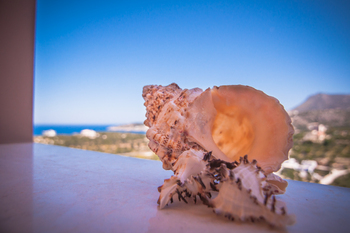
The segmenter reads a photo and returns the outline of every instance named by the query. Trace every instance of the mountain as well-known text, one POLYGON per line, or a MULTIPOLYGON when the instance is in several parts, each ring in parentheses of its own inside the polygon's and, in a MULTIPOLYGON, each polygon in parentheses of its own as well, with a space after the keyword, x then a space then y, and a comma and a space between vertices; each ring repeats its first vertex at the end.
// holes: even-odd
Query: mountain
POLYGON ((311 96, 303 103, 294 109, 289 113, 291 117, 293 124, 296 128, 303 129, 307 128, 310 123, 315 122, 329 126, 336 127, 350 127, 350 95, 339 95, 317 94, 312 96, 311 96))
POLYGON ((350 110, 350 95, 338 95, 340 94, 334 95, 324 94, 320 93, 309 97, 306 101, 294 109, 294 110, 298 110, 299 113, 314 110, 336 109, 350 110))

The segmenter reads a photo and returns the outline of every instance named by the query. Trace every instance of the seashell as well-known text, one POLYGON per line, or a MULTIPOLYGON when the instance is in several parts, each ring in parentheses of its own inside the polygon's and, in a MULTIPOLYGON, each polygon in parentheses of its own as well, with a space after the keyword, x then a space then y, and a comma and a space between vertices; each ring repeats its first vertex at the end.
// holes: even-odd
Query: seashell
POLYGON ((194 147, 205 151, 212 151, 216 158, 227 161, 235 161, 247 154, 249 158, 257 160, 260 167, 268 174, 278 170, 284 160, 288 159, 288 152, 293 145, 292 138, 294 132, 290 118, 278 100, 263 93, 251 87, 238 85, 215 87, 202 92, 199 88, 182 90, 174 83, 167 86, 144 86, 143 95, 147 112, 145 125, 150 127, 146 134, 150 141, 149 146, 163 163, 163 169, 172 169, 172 165, 182 152, 194 147))
POLYGON ((176 169, 174 176, 166 180, 163 185, 159 187, 160 196, 158 202, 160 208, 164 208, 169 202, 173 202, 176 195, 179 201, 183 201, 187 203, 191 199, 196 203, 197 197, 207 206, 213 208, 215 213, 226 217, 231 220, 246 221, 259 221, 264 220, 272 226, 279 227, 295 223, 295 216, 286 214, 286 207, 283 202, 276 199, 272 192, 265 192, 264 187, 266 178, 262 170, 256 166, 256 160, 250 163, 245 155, 239 162, 228 163, 222 160, 216 159, 209 160, 204 153, 194 151, 192 149, 180 155, 175 165, 176 169), (211 200, 212 192, 218 192, 217 196, 211 200))
POLYGON ((215 213, 225 216, 231 220, 246 221, 251 221, 253 222, 263 220, 269 223, 271 226, 282 227, 286 225, 291 225, 295 223, 295 216, 286 214, 286 207, 284 203, 276 199, 272 193, 263 193, 263 187, 264 177, 261 171, 256 169, 258 168, 248 162, 249 163, 240 163, 239 166, 231 171, 230 176, 223 181, 218 194, 217 197, 206 202, 208 206, 214 208, 215 213))
POLYGON ((238 85, 216 87, 203 91, 198 88, 183 90, 174 83, 167 86, 153 85, 145 86, 143 90, 143 96, 147 110, 145 124, 149 128, 145 136, 150 140, 149 146, 159 157, 163 164, 163 169, 174 170, 174 175, 158 188, 160 195, 158 201, 159 207, 163 208, 177 196, 179 201, 187 202, 188 198, 196 202, 198 197, 206 205, 213 208, 215 212, 241 221, 265 219, 269 224, 276 226, 290 225, 294 222, 293 216, 286 214, 286 209, 282 202, 276 201, 274 194, 284 193, 288 183, 273 173, 280 168, 282 162, 288 158, 288 152, 292 146, 292 138, 294 131, 289 116, 277 100, 251 87, 238 85), (214 192, 217 196, 211 199, 214 192), (252 161, 248 161, 247 154, 252 161))
POLYGON ((272 192, 268 193, 263 191, 265 176, 262 170, 256 166, 256 160, 250 163, 247 158, 247 156, 245 156, 236 167, 230 170, 226 168, 229 172, 229 176, 221 180, 221 186, 217 197, 206 202, 208 206, 214 208, 215 213, 222 215, 232 220, 247 221, 251 221, 253 222, 263 220, 267 222, 272 226, 282 227, 282 226, 295 224, 295 216, 286 214, 286 207, 284 203, 276 199, 272 192))
POLYGON ((258 160, 258 164, 267 174, 279 170, 282 162, 288 158, 288 152, 292 146, 292 137, 294 132, 290 118, 278 100, 263 93, 263 92, 247 86, 235 85, 237 86, 229 86, 215 87, 211 90, 207 90, 192 103, 191 110, 194 114, 190 114, 189 121, 194 123, 189 124, 188 133, 201 145, 208 151, 213 151, 213 154, 219 158, 226 161, 235 161, 248 154, 250 159, 258 160), (210 133, 212 137, 208 137, 200 138, 204 135, 195 131, 199 126, 202 131, 210 133), (204 115, 202 110, 203 106, 203 101, 206 101, 206 111, 204 115), (201 125, 204 119, 208 121, 205 126, 201 125), (211 117, 207 112, 214 113, 211 117))
POLYGON ((163 164, 163 168, 167 170, 172 169, 172 165, 180 154, 196 145, 187 141, 187 131, 185 128, 187 120, 186 117, 189 103, 193 102, 194 99, 202 93, 201 89, 197 88, 190 90, 183 90, 173 83, 166 87, 153 85, 143 87, 143 98, 145 99, 146 113, 147 118, 144 123, 146 126, 151 127, 146 131, 146 136, 150 141, 149 146, 159 157, 163 164))
POLYGON ((210 187, 209 183, 211 180, 208 176, 205 180, 203 173, 207 168, 207 163, 203 160, 204 154, 202 151, 196 151, 191 149, 187 151, 180 155, 174 166, 174 175, 170 179, 166 179, 163 185, 158 188, 160 194, 158 202, 160 208, 164 208, 169 202, 172 198, 174 194, 178 194, 179 200, 183 200, 187 202, 185 198, 181 195, 185 191, 187 198, 190 194, 194 199, 197 194, 203 194, 210 191, 205 188, 210 187), (204 179, 206 184, 202 183, 204 179))

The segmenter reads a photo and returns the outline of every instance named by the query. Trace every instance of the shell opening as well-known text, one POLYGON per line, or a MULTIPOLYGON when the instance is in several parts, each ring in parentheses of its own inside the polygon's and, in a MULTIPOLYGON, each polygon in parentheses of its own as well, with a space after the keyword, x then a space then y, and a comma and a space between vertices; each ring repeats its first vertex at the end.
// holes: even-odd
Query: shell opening
POLYGON ((243 112, 239 109, 235 107, 232 107, 222 112, 222 109, 217 109, 217 114, 214 120, 212 128, 212 137, 215 143, 220 150, 229 158, 238 158, 248 154, 252 146, 255 136, 254 130, 250 120, 246 116, 247 114, 243 112))

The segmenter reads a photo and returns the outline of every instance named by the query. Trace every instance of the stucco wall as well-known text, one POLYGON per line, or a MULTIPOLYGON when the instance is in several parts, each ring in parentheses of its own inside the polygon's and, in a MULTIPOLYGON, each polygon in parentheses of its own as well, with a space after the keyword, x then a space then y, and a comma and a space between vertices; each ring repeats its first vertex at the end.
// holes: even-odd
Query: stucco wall
POLYGON ((33 106, 33 72, 34 50, 35 14, 35 0, 0 0, 0 143, 32 142, 33 106))

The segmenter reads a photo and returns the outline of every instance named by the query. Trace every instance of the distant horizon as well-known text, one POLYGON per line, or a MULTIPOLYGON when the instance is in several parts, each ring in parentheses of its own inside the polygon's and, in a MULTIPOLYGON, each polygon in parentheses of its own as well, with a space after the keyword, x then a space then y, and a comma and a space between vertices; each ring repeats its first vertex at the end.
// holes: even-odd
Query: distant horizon
POLYGON ((135 128, 130 130, 122 129, 110 129, 110 127, 116 126, 114 125, 109 125, 87 124, 82 125, 66 124, 49 124, 39 125, 35 124, 37 125, 33 125, 33 135, 36 136, 40 136, 45 135, 45 132, 49 131, 51 134, 52 130, 53 130, 55 134, 60 135, 70 135, 81 134, 82 131, 88 129, 88 130, 92 130, 98 132, 123 132, 130 133, 145 134, 144 130, 137 129, 135 128))
POLYGON ((287 111, 294 109, 310 96, 319 93, 350 93, 350 13, 350 1, 280 1, 276 0, 262 1, 247 0, 243 1, 216 1, 212 0, 194 1, 143 1, 139 0, 121 1, 90 0, 52 1, 37 0, 34 73, 34 124, 48 124, 52 122, 59 124, 85 124, 90 121, 96 124, 144 122, 146 109, 143 105, 142 90, 145 85, 168 85, 175 82, 183 89, 191 89, 197 87, 204 89, 215 86, 240 84, 251 86, 279 100, 287 111))
POLYGON ((33 123, 33 126, 117 126, 131 124, 143 124, 143 122, 134 122, 132 123, 110 123, 112 124, 104 123, 70 123, 33 123))
MULTIPOLYGON (((55 125, 60 126, 64 125, 65 126, 87 126, 91 125, 100 126, 115 126, 131 124, 143 124, 144 120, 146 120, 146 116, 145 119, 141 121, 135 122, 116 123, 83 123, 79 122, 73 123, 63 123, 65 122, 57 123, 34 123, 33 121, 33 125, 40 126, 38 125, 45 126, 51 126, 55 125)), ((285 109, 286 113, 287 112, 291 111, 298 107, 302 104, 308 99, 313 96, 320 95, 318 94, 333 95, 350 95, 350 92, 349 94, 339 93, 327 93, 321 92, 319 93, 313 94, 306 97, 306 98, 303 102, 296 106, 290 109, 285 109)), ((146 110, 145 108, 145 112, 146 114, 146 110)))

